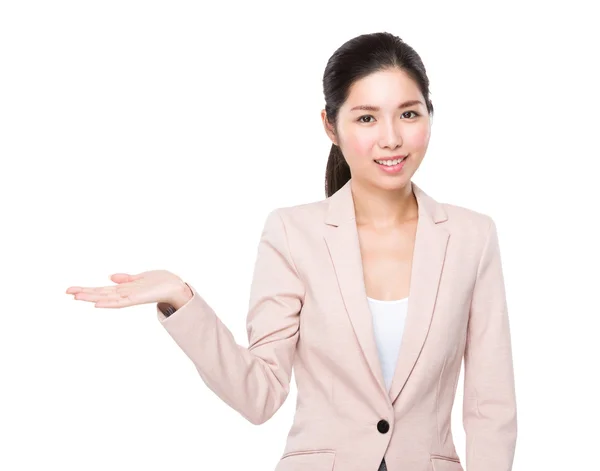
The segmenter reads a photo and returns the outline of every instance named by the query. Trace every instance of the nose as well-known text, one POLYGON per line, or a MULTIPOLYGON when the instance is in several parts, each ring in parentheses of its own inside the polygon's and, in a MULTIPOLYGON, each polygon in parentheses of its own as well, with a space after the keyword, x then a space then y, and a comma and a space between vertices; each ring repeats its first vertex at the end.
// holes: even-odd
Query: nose
POLYGON ((381 126, 381 132, 379 145, 383 148, 388 147, 386 148, 394 149, 402 145, 402 140, 400 127, 400 123, 390 122, 381 126))

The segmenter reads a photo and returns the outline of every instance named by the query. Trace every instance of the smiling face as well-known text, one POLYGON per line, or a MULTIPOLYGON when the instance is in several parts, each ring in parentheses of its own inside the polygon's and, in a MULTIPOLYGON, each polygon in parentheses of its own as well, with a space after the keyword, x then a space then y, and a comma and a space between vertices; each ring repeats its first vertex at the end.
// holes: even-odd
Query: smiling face
POLYGON ((325 129, 332 142, 339 146, 350 168, 353 179, 383 188, 392 189, 401 187, 408 183, 424 158, 430 140, 431 122, 426 106, 424 98, 415 82, 404 72, 398 69, 374 72, 351 85, 349 96, 339 111, 335 132, 326 120, 325 109, 321 113, 325 129), (408 155, 404 162, 393 166, 380 165, 374 160, 408 155))

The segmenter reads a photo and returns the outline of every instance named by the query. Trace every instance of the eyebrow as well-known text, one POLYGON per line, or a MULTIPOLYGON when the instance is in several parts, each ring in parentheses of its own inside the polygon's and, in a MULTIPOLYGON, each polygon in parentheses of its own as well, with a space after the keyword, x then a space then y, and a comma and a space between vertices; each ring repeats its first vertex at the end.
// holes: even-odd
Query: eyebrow
MULTIPOLYGON (((360 105, 352 108, 350 111, 359 110, 375 111, 379 111, 380 109, 379 107, 371 105, 360 105)), ((400 104, 397 109, 407 108, 406 107, 418 105, 424 105, 422 101, 418 100, 410 100, 400 104)))

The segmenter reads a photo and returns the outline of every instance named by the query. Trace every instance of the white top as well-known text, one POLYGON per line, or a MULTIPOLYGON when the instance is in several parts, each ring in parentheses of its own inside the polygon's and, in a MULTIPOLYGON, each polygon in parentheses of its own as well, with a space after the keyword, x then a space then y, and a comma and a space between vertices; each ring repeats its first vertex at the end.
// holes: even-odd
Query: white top
POLYGON ((375 337, 376 341, 381 365, 386 387, 389 392, 394 373, 404 330, 408 304, 408 297, 402 299, 389 301, 379 300, 367 297, 372 316, 375 337))

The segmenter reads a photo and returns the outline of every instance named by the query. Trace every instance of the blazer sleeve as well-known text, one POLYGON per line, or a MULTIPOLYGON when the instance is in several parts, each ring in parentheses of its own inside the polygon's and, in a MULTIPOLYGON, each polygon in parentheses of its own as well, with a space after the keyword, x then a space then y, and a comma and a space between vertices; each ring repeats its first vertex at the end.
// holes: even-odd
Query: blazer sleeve
POLYGON ((223 323, 212 308, 188 282, 194 295, 187 303, 167 317, 157 305, 157 316, 162 325, 193 363, 204 383, 226 403, 250 422, 257 425, 265 422, 281 407, 289 392, 293 364, 299 332, 300 314, 304 300, 305 287, 292 260, 283 219, 276 208, 266 218, 258 246, 250 292, 249 306, 246 319, 248 347, 237 344, 231 332, 223 323))
POLYGON ((517 413, 510 332, 502 264, 496 225, 491 218, 477 273, 470 310, 464 359, 464 381, 463 426, 466 433, 466 471, 511 471, 516 444, 517 432, 517 413))

